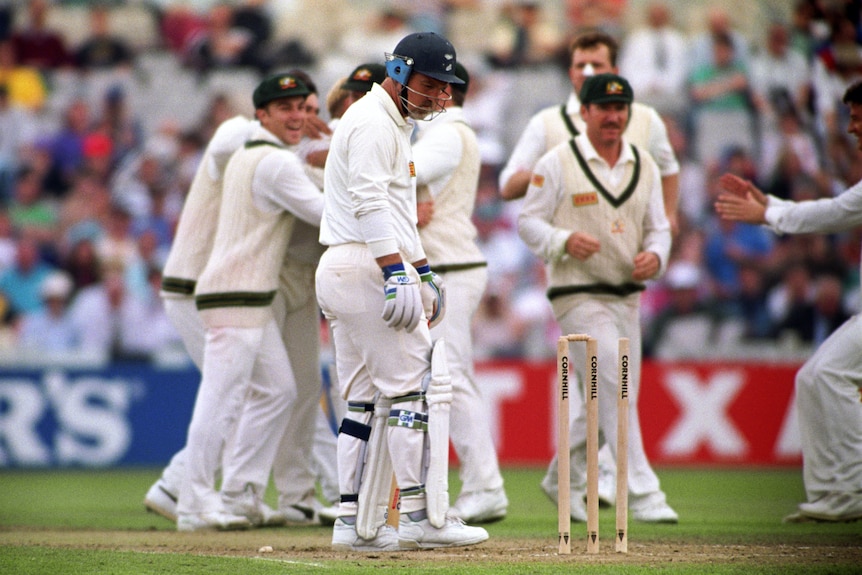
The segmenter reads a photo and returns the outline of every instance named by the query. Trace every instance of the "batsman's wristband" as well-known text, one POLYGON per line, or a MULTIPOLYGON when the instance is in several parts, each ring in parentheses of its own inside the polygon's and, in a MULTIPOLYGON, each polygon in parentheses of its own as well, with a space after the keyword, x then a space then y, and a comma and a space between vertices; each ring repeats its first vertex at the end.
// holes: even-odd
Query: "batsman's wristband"
POLYGON ((391 276, 396 275, 406 275, 405 267, 403 263, 398 263, 385 266, 381 268, 384 278, 384 280, 388 280, 391 276))
POLYGON ((416 268, 416 270, 419 274, 422 282, 429 282, 433 281, 433 274, 429 263, 416 268))

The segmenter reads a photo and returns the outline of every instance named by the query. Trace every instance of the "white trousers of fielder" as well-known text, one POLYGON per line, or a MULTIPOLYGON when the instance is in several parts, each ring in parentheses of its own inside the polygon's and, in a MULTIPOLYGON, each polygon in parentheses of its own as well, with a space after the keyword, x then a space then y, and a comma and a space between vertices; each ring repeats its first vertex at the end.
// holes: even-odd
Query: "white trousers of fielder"
POLYGON ((829 492, 862 492, 862 403, 859 398, 862 385, 862 314, 855 314, 826 339, 800 369, 795 380, 796 402, 803 459, 803 478, 808 501, 813 502, 829 492))
POLYGON ((224 452, 222 490, 226 492, 241 492, 250 484, 261 494, 265 490, 277 448, 287 426, 290 405, 296 398, 296 387, 289 360, 274 319, 270 319, 262 328, 207 327, 201 383, 196 400, 186 444, 187 469, 180 492, 178 513, 202 513, 222 510, 220 494, 215 490, 215 476, 220 463, 218 455, 227 440, 232 419, 237 419, 234 441, 224 452))
POLYGON ((431 330, 432 340, 444 338, 453 395, 450 411, 449 436, 459 460, 459 476, 462 482, 461 493, 470 493, 501 488, 503 483, 488 415, 489 407, 476 382, 474 373, 473 344, 471 330, 473 316, 478 308, 487 284, 487 267, 472 269, 441 274, 447 293, 447 310, 443 321, 431 330))

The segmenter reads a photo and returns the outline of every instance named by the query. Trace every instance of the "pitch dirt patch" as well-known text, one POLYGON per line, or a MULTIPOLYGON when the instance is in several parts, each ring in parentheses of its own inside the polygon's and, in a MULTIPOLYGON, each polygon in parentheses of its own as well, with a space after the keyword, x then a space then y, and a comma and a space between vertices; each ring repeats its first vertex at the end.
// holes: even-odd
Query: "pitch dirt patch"
POLYGON ((327 529, 313 528, 258 530, 239 532, 178 533, 173 531, 73 530, 25 528, 0 528, 0 546, 36 546, 72 549, 96 549, 153 553, 172 553, 213 556, 262 557, 276 561, 305 562, 336 561, 361 558, 403 565, 436 563, 445 564, 492 564, 532 563, 550 565, 576 563, 582 565, 626 565, 701 564, 758 565, 768 567, 793 566, 862 566, 862 543, 850 546, 818 545, 717 545, 675 541, 649 542, 629 542, 629 554, 615 554, 611 540, 602 541, 601 553, 589 556, 576 540, 572 555, 557 555, 556 540, 495 537, 480 545, 468 548, 388 553, 345 553, 332 551, 330 547, 331 532, 327 529), (264 546, 273 547, 271 552, 259 553, 264 546))

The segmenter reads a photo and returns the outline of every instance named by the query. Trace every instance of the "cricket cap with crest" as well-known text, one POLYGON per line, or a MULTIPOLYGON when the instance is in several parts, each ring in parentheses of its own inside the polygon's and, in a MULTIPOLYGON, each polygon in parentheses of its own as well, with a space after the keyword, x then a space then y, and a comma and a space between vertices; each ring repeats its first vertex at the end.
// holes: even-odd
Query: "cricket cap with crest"
POLYGON ((272 101, 279 99, 293 97, 303 97, 307 96, 311 93, 308 87, 301 79, 294 75, 287 73, 269 75, 256 87, 253 93, 253 103, 256 109, 262 108, 272 101))
POLYGON ((627 80, 619 75, 608 73, 596 75, 586 78, 581 88, 579 95, 580 102, 585 105, 594 103, 598 104, 615 102, 632 103, 633 99, 633 89, 627 80))

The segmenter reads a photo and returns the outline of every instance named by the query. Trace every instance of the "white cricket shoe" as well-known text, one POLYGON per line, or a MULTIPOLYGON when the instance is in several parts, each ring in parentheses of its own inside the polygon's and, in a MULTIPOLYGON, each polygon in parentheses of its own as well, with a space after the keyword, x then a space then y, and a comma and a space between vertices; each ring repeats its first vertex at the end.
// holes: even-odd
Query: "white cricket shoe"
POLYGON ((455 503, 449 510, 449 514, 460 519, 466 523, 490 523, 504 519, 507 513, 508 501, 505 490, 501 487, 493 490, 485 490, 460 494, 455 503))
MULTIPOLYGON (((570 493, 570 516, 573 521, 583 523, 587 521, 586 507, 583 494, 570 493)), ((558 505, 558 495, 557 484, 546 475, 541 484, 541 488, 548 498, 556 505, 558 505)))
POLYGON ((252 523, 245 517, 221 512, 208 512, 210 513, 188 514, 179 514, 177 520, 177 531, 188 532, 210 530, 218 530, 222 531, 237 530, 244 530, 252 527, 252 523))
POLYGON ((658 501, 631 508, 631 515, 634 520, 646 523, 657 523, 674 524, 678 523, 678 515, 665 501, 658 501))
POLYGON ((333 526, 338 516, 339 505, 336 505, 321 507, 317 512, 318 519, 322 525, 333 526))
POLYGON ((616 499, 616 475, 614 471, 606 466, 600 461, 599 466, 598 491, 599 507, 614 507, 616 499))
POLYGON ((169 487, 161 476, 149 489, 146 494, 143 502, 146 509, 150 512, 160 515, 173 522, 177 522, 177 515, 176 511, 177 503, 177 497, 174 490, 169 487))
POLYGON ((435 527, 429 522, 425 509, 414 513, 401 514, 398 532, 398 541, 401 549, 425 549, 445 547, 458 547, 478 544, 488 539, 489 535, 484 528, 465 525, 460 519, 447 515, 444 525, 439 528, 435 527))
POLYGON ((862 519, 862 492, 831 492, 813 502, 801 503, 798 507, 800 514, 820 521, 839 522, 848 522, 862 519))
MULTIPOLYGON (((324 507, 322 503, 315 497, 314 490, 311 490, 303 496, 301 500, 287 503, 280 498, 279 503, 279 511, 286 517, 288 525, 298 526, 311 525, 318 525, 322 523, 318 514, 324 507)), ((329 523, 329 525, 334 524, 335 517, 337 517, 337 506, 329 523)))
POLYGON ((392 527, 386 524, 379 527, 375 538, 370 540, 361 538, 357 533, 355 525, 355 516, 350 517, 339 517, 334 521, 332 543, 332 548, 337 551, 373 551, 384 552, 400 550, 398 532, 392 527))
POLYGON ((247 484, 245 489, 241 492, 222 492, 222 503, 227 514, 244 517, 255 527, 274 527, 286 525, 287 521, 286 515, 268 506, 257 493, 253 485, 247 484))

